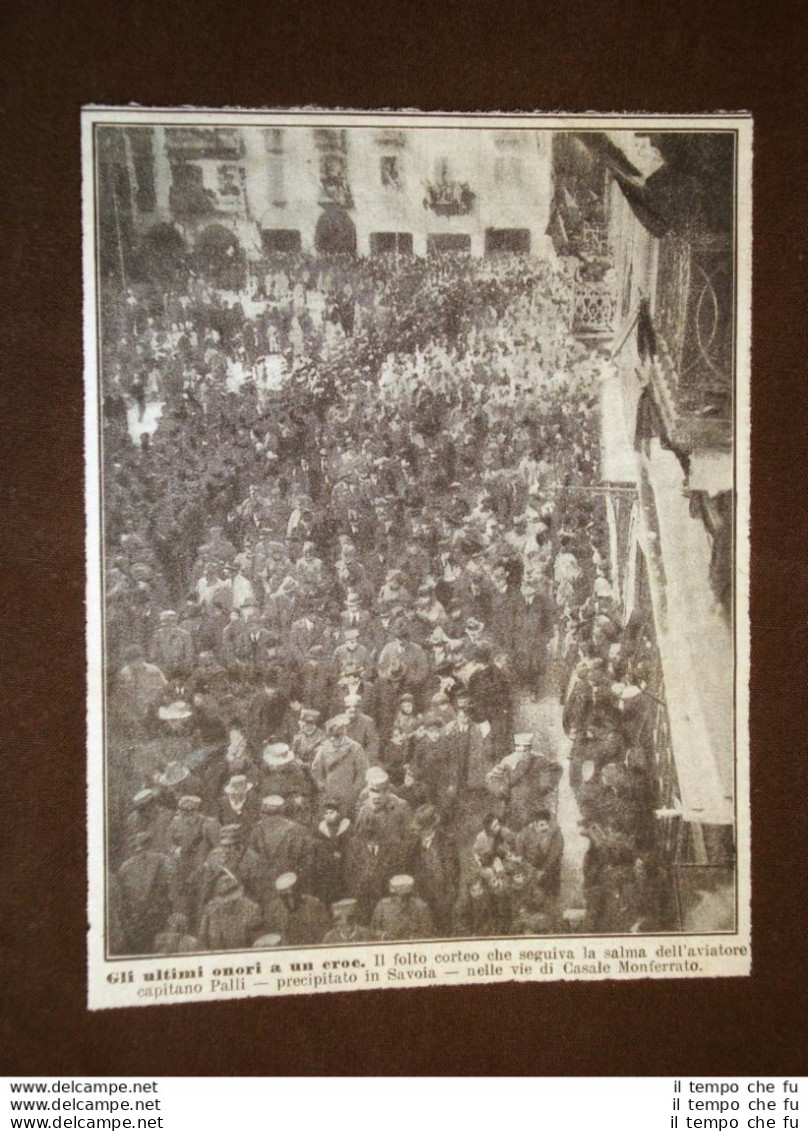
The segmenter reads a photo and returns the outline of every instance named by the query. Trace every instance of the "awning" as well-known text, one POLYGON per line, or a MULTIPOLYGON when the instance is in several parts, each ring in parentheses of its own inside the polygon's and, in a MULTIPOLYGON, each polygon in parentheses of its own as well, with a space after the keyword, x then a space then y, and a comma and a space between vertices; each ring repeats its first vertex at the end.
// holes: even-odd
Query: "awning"
POLYGON ((707 824, 730 824, 734 822, 734 711, 732 639, 727 624, 718 610, 709 580, 710 544, 702 523, 690 516, 689 501, 683 493, 683 472, 675 456, 652 441, 651 456, 644 465, 653 500, 657 529, 653 531, 644 520, 639 536, 649 563, 649 580, 657 630, 657 641, 662 663, 673 753, 685 821, 707 824), (664 592, 659 592, 659 575, 651 563, 661 560, 664 592))
POLYGON ((637 484, 637 457, 628 428, 622 386, 622 375, 613 363, 603 363, 600 378, 601 439, 600 464, 600 478, 603 483, 622 483, 637 484))
POLYGON ((690 467, 688 479, 689 490, 703 492, 712 497, 733 490, 733 460, 731 452, 711 451, 693 451, 690 456, 690 467))

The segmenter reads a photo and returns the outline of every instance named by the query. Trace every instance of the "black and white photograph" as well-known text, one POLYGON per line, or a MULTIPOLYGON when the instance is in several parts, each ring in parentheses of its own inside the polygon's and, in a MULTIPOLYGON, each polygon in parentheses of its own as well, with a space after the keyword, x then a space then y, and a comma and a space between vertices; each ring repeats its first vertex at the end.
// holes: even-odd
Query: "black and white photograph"
POLYGON ((93 1008, 221 997, 511 980, 710 976, 749 973, 748 686, 748 479, 751 119, 739 113, 688 118, 88 108, 83 115, 86 398, 90 1001, 93 1008))

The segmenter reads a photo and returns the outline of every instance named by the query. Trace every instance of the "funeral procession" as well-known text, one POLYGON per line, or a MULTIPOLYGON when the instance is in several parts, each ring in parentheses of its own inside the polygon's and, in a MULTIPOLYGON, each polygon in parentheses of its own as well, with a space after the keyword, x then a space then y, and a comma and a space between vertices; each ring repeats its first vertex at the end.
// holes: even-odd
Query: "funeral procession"
POLYGON ((112 959, 425 940, 530 938, 549 949, 567 937, 730 933, 737 926, 734 701, 735 136, 728 130, 549 129, 527 116, 505 128, 401 125, 394 113, 363 128, 324 114, 317 126, 276 115, 279 125, 164 122, 96 126, 94 138, 103 632, 105 949, 112 959))

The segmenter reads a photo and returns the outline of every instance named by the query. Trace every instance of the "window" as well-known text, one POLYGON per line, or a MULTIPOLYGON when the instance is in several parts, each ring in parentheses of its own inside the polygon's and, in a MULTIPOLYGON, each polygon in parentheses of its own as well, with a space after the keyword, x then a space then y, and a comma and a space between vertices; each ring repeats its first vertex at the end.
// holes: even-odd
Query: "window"
POLYGON ((411 233, 384 232, 378 232, 370 234, 370 250, 372 255, 379 255, 399 253, 409 255, 413 254, 413 237, 411 233))
POLYGON ((521 187, 524 179, 524 165, 522 157, 508 156, 497 156, 494 162, 494 179, 497 184, 508 187, 521 187))
POLYGON ((381 182, 383 187, 401 188, 399 158, 395 155, 383 155, 380 160, 381 182))
POLYGON ((529 229, 498 229, 488 228, 485 234, 485 248, 486 254, 494 254, 503 252, 510 253, 520 253, 525 254, 530 251, 531 238, 529 229))
POLYGON ((267 167, 270 202, 272 206, 282 208, 286 205, 284 154, 284 130, 276 128, 264 130, 264 139, 267 152, 267 167))
POLYGON ((228 198, 236 198, 240 196, 241 190, 240 179, 239 175, 240 171, 238 166, 229 164, 217 166, 217 186, 219 195, 228 198))
POLYGON ((284 150, 284 129, 274 128, 264 130, 265 148, 269 154, 282 154, 284 150))
POLYGON ((463 233, 430 234, 427 238, 427 254, 438 254, 447 252, 454 253, 471 253, 471 236, 463 233))
POLYGON ((313 130, 315 144, 318 149, 325 152, 347 153, 347 135, 346 130, 318 128, 313 130))
POLYGON ((265 254, 282 253, 294 253, 301 251, 301 234, 299 230, 283 229, 263 229, 261 233, 262 245, 265 254))

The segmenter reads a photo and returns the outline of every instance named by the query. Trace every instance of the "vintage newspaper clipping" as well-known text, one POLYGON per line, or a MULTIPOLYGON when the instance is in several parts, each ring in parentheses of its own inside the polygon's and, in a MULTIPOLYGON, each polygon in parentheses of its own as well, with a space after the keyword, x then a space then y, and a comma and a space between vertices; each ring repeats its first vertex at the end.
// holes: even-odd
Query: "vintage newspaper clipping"
POLYGON ((89 1004, 92 1009, 269 995, 518 981, 712 977, 749 974, 748 573, 751 121, 745 114, 663 117, 105 109, 83 112, 88 654, 89 1004))

